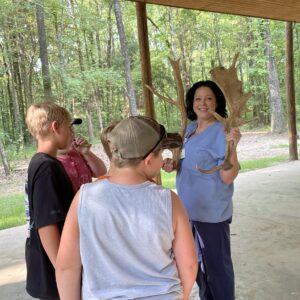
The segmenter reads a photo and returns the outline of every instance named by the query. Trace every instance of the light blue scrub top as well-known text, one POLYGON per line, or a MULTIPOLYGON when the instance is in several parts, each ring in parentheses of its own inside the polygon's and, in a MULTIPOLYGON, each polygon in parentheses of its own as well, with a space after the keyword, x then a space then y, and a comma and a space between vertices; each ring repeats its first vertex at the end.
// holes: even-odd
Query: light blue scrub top
POLYGON ((178 194, 184 204, 189 216, 190 220, 212 223, 216 223, 224 221, 232 217, 233 207, 232 201, 233 189, 233 184, 226 184, 221 180, 219 171, 209 174, 202 173, 195 168, 198 167, 205 169, 210 169, 223 163, 225 157, 226 147, 226 140, 223 126, 220 122, 216 121, 209 126, 206 130, 198 134, 192 135, 195 131, 197 127, 197 122, 190 123, 187 128, 182 152, 185 156, 181 160, 181 167, 177 174, 176 183, 178 194))

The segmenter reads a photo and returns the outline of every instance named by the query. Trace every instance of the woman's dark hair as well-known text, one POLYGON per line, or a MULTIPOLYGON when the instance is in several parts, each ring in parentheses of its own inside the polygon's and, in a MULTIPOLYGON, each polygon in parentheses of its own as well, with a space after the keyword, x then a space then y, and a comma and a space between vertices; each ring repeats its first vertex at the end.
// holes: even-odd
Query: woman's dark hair
POLYGON ((187 116, 189 120, 193 121, 197 119, 197 115, 195 113, 193 109, 194 96, 197 89, 201 87, 206 87, 210 88, 213 92, 216 98, 216 102, 217 106, 215 112, 219 114, 221 116, 225 118, 227 117, 226 103, 225 98, 221 90, 217 85, 215 82, 208 80, 206 81, 199 81, 194 84, 193 85, 188 91, 186 95, 186 106, 187 116))

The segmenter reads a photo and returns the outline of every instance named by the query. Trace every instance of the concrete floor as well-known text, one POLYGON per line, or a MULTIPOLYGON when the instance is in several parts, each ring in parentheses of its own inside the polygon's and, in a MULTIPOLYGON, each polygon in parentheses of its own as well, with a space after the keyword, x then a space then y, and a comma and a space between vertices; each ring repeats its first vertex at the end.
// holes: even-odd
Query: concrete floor
MULTIPOLYGON (((236 279, 236 300, 300 300, 300 160, 256 171, 239 174, 235 184, 234 205, 234 216, 231 228, 232 248, 236 279)), ((27 300, 31 299, 24 290, 25 282, 24 245, 26 234, 26 226, 22 226, 0 231, 0 300, 27 300)), ((196 289, 194 289, 191 299, 198 300, 196 289)))
POLYGON ((249 299, 254 300, 300 300, 300 161, 295 161, 260 170, 240 174, 236 181, 234 199, 234 216, 231 229, 233 258, 236 276, 236 299, 241 300, 249 299))

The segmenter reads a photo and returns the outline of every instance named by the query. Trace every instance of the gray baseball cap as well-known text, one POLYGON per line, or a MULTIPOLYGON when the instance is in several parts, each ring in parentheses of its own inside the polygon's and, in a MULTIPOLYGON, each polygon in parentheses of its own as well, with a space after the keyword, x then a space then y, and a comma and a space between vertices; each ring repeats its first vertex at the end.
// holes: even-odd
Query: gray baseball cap
POLYGON ((143 116, 132 116, 119 122, 109 133, 107 139, 114 155, 118 155, 124 159, 145 159, 150 153, 159 149, 170 149, 177 148, 182 146, 182 137, 177 133, 167 133, 164 126, 158 123, 158 122, 151 118, 143 116))

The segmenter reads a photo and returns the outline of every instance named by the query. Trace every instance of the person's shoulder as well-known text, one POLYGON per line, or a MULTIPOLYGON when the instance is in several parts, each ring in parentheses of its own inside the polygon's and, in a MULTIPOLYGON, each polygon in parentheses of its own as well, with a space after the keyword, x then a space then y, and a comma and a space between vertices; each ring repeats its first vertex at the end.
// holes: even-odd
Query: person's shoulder
POLYGON ((210 125, 210 130, 215 132, 215 133, 219 135, 223 135, 224 137, 224 126, 221 122, 217 121, 211 126, 210 125))
POLYGON ((51 162, 51 160, 50 156, 46 154, 41 152, 36 152, 31 159, 29 164, 29 168, 37 168, 41 166, 46 165, 50 162, 51 162))
POLYGON ((82 156, 79 152, 74 149, 70 149, 68 152, 68 155, 71 156, 82 156))
POLYGON ((216 121, 214 124, 215 128, 219 129, 222 130, 220 129, 224 130, 224 126, 220 121, 216 121))
POLYGON ((35 160, 33 161, 49 161, 56 160, 56 158, 46 153, 42 152, 38 152, 34 154, 31 160, 31 161, 35 160))
POLYGON ((74 160, 79 161, 84 160, 84 159, 81 154, 77 151, 73 149, 70 150, 64 154, 59 154, 57 157, 57 159, 63 163, 63 164, 66 163, 72 162, 74 160))
POLYGON ((195 121, 190 122, 187 126, 186 131, 189 132, 194 129, 195 129, 196 125, 197 127, 197 122, 195 121))
POLYGON ((108 178, 101 178, 92 182, 86 183, 81 185, 81 191, 88 192, 97 193, 101 191, 106 189, 109 191, 111 191, 112 186, 110 185, 108 180, 106 179, 108 178))
POLYGON ((61 165, 62 166, 60 161, 56 158, 49 155, 45 153, 36 153, 32 158, 29 165, 29 173, 32 169, 33 171, 37 170, 44 171, 50 170, 48 171, 56 173, 57 170, 60 170, 61 165))
POLYGON ((197 127, 197 122, 195 121, 193 121, 189 123, 186 128, 185 132, 185 136, 189 136, 191 133, 195 131, 197 127))
POLYGON ((226 138, 224 129, 224 125, 221 122, 217 121, 214 125, 213 132, 214 130, 214 134, 212 134, 214 137, 214 144, 216 147, 220 147, 220 149, 224 149, 224 148, 226 144, 226 138))

